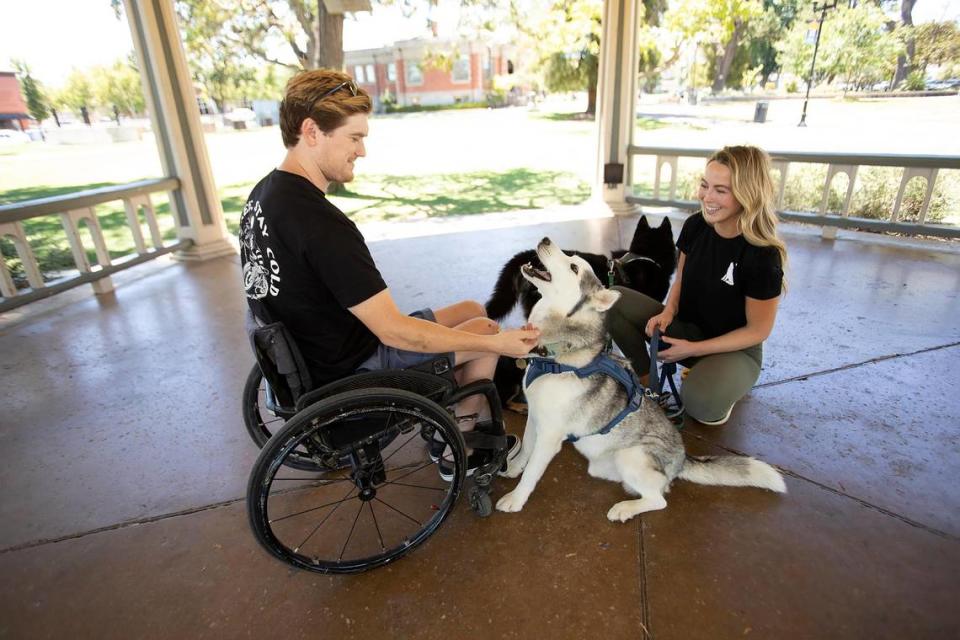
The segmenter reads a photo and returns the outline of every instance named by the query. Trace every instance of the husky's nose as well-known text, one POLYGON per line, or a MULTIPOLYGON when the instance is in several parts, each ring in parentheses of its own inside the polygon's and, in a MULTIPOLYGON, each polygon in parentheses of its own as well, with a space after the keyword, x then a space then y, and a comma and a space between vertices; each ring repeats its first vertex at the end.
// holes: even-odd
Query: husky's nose
POLYGON ((548 246, 551 244, 551 240, 547 237, 544 237, 540 242, 541 245, 548 246))

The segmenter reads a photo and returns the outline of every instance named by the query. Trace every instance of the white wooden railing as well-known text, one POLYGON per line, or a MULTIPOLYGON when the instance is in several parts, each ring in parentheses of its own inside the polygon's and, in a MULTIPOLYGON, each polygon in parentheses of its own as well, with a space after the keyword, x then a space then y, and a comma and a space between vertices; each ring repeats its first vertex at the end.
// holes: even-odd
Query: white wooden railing
MULTIPOLYGON (((777 200, 778 213, 782 219, 824 226, 824 237, 834 237, 838 228, 851 228, 914 235, 960 238, 960 226, 927 222, 927 216, 939 171, 947 169, 960 169, 960 156, 839 154, 769 151, 775 171, 779 174, 777 200), (863 166, 897 167, 903 169, 897 195, 884 217, 875 219, 854 217, 848 215, 858 169, 863 166), (819 212, 786 211, 783 207, 784 192, 791 166, 796 164, 826 164, 827 168, 819 212), (925 193, 917 222, 905 222, 900 219, 904 196, 908 183, 917 176, 926 181, 925 193), (840 173, 847 174, 848 186, 839 212, 828 212, 827 207, 833 178, 840 173)), ((639 157, 653 156, 655 163, 653 197, 627 196, 628 201, 637 204, 653 206, 669 206, 690 210, 700 209, 697 200, 677 200, 678 158, 706 158, 713 154, 713 149, 631 146, 629 150, 636 175, 639 157), (664 189, 662 174, 664 167, 670 167, 669 185, 664 189)))
POLYGON ((161 178, 65 195, 0 206, 0 238, 11 240, 23 266, 28 288, 18 290, 1 253, 0 258, 0 313, 89 282, 97 294, 112 291, 111 274, 176 250, 187 248, 193 243, 189 240, 177 240, 164 245, 150 194, 176 191, 181 185, 176 178, 161 178), (44 281, 41 270, 22 223, 27 219, 59 214, 78 274, 48 282, 44 281), (126 220, 133 239, 135 252, 112 260, 109 254, 95 207, 100 204, 122 200, 126 213, 126 220), (96 261, 93 265, 89 262, 80 231, 80 223, 85 223, 93 243, 96 261), (139 217, 142 211, 148 234, 146 238, 139 217))

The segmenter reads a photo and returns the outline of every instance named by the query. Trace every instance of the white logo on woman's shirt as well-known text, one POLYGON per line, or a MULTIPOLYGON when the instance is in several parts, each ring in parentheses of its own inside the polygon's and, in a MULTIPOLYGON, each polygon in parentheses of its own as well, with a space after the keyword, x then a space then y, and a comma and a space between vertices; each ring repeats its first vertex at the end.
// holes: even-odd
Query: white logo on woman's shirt
POLYGON ((725 274, 721 279, 723 283, 733 286, 734 284, 734 277, 733 275, 735 264, 731 261, 725 274))

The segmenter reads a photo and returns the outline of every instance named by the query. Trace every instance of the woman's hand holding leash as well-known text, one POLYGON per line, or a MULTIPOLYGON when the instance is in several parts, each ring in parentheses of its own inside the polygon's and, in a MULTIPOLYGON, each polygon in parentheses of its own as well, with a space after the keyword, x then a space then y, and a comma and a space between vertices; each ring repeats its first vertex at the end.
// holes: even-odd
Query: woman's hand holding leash
POLYGON ((664 343, 668 344, 669 348, 661 348, 657 356, 662 362, 669 363, 677 362, 698 355, 695 342, 677 338, 673 338, 661 335, 660 340, 664 343))
POLYGON ((675 313, 666 307, 661 313, 654 316, 649 319, 645 328, 646 335, 651 338, 655 329, 659 328, 662 336, 673 320, 675 313))

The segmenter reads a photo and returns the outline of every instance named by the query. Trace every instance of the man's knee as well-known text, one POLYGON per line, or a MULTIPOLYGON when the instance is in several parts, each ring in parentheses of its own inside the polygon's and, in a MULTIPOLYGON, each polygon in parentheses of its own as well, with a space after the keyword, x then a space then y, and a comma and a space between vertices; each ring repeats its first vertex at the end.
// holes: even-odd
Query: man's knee
POLYGON ((474 300, 467 300, 460 303, 462 305, 465 315, 470 318, 485 318, 487 314, 484 305, 474 300))
POLYGON ((500 327, 497 322, 485 317, 476 317, 463 323, 455 328, 472 333, 483 335, 493 335, 499 332, 500 327))

